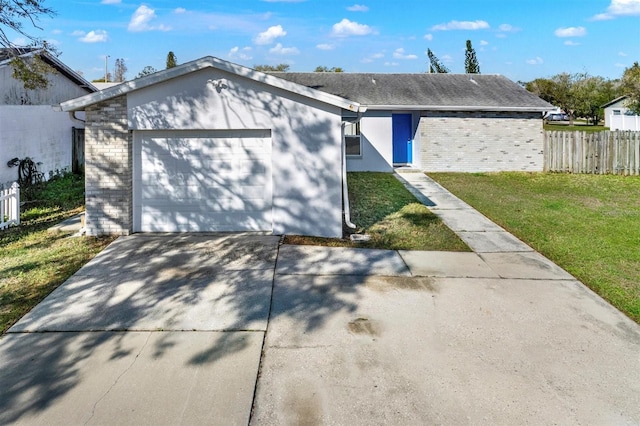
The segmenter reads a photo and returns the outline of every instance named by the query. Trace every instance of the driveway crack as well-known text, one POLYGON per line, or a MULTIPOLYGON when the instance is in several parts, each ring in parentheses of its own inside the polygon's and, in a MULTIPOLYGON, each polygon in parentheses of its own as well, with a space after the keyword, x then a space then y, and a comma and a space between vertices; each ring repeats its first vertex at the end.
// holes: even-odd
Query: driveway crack
POLYGON ((152 333, 149 332, 147 338, 142 346, 132 361, 129 366, 122 371, 111 385, 107 390, 93 405, 90 417, 84 422, 84 425, 87 425, 93 418, 98 405, 111 391, 118 383, 123 376, 132 368, 141 354, 144 350, 148 343, 151 337, 152 333))

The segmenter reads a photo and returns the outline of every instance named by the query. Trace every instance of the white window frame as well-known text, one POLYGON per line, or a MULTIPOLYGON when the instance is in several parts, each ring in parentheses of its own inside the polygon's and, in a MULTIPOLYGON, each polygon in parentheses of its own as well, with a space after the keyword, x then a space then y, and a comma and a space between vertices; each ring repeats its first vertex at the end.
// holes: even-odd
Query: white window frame
POLYGON ((345 149, 347 157, 362 157, 362 138, 361 133, 360 122, 355 123, 346 123, 344 133, 345 131, 345 149), (358 154, 348 153, 348 148, 347 148, 349 141, 353 142, 353 141, 357 140, 358 144, 358 154))

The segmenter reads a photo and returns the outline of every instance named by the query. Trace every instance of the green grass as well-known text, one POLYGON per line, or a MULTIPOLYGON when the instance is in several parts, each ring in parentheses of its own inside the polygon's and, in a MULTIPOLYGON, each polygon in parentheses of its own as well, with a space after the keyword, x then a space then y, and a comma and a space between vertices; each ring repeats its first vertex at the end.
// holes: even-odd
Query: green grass
POLYGON ((467 174, 430 173, 429 175, 455 194, 568 271, 635 321, 640 323, 640 177, 627 177, 606 175, 532 174, 521 173, 467 174))
POLYGON ((579 124, 569 125, 568 123, 564 124, 550 123, 544 123, 544 130, 551 131, 575 131, 594 132, 598 132, 602 131, 609 130, 609 128, 602 125, 597 125, 595 126, 591 125, 579 124))
POLYGON ((469 251, 468 247, 447 227, 421 203, 390 173, 348 173, 348 180, 352 222, 358 226, 357 233, 368 233, 371 237, 370 241, 355 243, 347 239, 333 239, 293 236, 285 236, 285 244, 306 244, 351 247, 360 247, 390 249, 456 251, 469 251))
POLYGON ((0 334, 4 332, 20 318, 106 246, 114 238, 72 237, 67 233, 48 233, 47 228, 82 211, 84 201, 83 178, 72 175, 67 175, 53 179, 28 193, 30 198, 23 207, 21 214, 21 226, 0 231, 0 334))

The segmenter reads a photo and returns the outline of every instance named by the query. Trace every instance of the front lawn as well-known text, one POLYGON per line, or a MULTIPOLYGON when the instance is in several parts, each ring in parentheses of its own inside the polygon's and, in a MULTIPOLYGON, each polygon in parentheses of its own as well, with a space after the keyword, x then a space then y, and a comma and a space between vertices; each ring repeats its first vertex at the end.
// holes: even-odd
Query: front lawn
POLYGON ((67 175, 52 180, 28 193, 31 199, 21 209, 21 226, 0 231, 0 334, 4 332, 20 318, 106 246, 114 238, 70 237, 70 233, 48 233, 47 228, 82 211, 84 202, 84 183, 82 177, 67 175))
POLYGON ((579 124, 569 125, 569 122, 563 123, 555 123, 551 122, 544 124, 544 130, 551 131, 574 131, 595 132, 599 132, 609 130, 609 128, 602 125, 593 125, 579 124))
POLYGON ((421 203, 390 173, 375 173, 355 172, 348 174, 349 195, 352 222, 358 226, 357 230, 344 230, 350 232, 366 233, 371 236, 369 241, 356 243, 346 239, 332 239, 296 236, 285 236, 285 244, 304 244, 349 247, 359 247, 389 249, 449 251, 469 251, 468 247, 436 216, 421 203))
POLYGON ((565 269, 635 321, 640 323, 640 177, 627 177, 607 175, 591 175, 506 173, 480 174, 430 173, 429 175, 452 192, 565 269))

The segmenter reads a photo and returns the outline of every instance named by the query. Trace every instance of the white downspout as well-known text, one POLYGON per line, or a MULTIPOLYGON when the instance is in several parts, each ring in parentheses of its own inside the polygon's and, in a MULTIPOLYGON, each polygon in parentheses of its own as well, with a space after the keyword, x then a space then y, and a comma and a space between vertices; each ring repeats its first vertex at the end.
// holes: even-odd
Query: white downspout
POLYGON ((348 123, 357 123, 362 119, 362 115, 366 110, 366 108, 359 108, 357 118, 353 121, 342 121, 341 126, 342 152, 342 173, 343 193, 344 215, 345 223, 349 228, 354 229, 358 227, 351 222, 350 213, 350 207, 348 195, 347 175, 346 166, 346 149, 345 126, 348 123))

